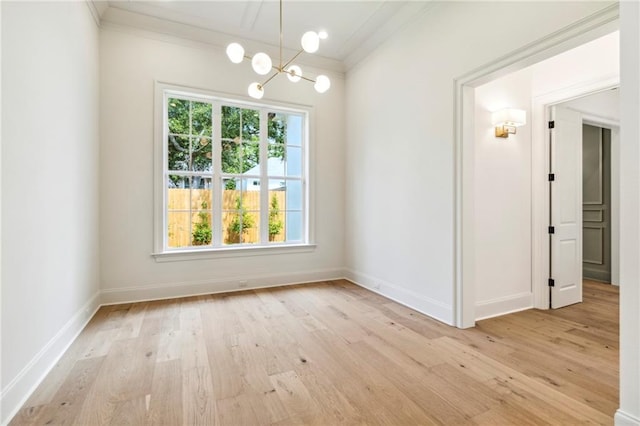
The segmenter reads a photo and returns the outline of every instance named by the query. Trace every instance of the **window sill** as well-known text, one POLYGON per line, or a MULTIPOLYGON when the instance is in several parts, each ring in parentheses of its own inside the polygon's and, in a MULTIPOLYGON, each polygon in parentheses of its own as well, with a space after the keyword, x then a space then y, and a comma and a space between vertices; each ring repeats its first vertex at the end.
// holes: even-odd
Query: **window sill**
POLYGON ((175 251, 169 251, 150 254, 157 262, 167 262, 216 259, 268 255, 274 255, 298 253, 306 253, 314 251, 317 246, 314 244, 297 244, 293 245, 280 245, 255 247, 247 246, 242 247, 222 248, 195 249, 175 251))

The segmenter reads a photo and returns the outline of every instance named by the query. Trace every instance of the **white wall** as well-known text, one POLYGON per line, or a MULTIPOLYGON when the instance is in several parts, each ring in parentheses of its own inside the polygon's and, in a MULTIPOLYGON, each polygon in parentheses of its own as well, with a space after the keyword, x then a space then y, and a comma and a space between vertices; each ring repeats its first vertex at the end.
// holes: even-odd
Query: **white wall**
POLYGON ((621 129, 620 138, 621 207, 620 226, 622 232, 620 238, 620 392, 620 407, 616 414, 615 419, 617 425, 640 425, 640 240, 640 147, 638 143, 640 136, 640 83, 638 77, 640 73, 640 2, 621 2, 620 8, 621 42, 621 129))
MULTIPOLYGON (((620 102, 619 89, 608 90, 597 93, 570 101, 564 104, 564 106, 577 110, 592 117, 601 119, 604 121, 619 124, 620 116, 620 102)), ((615 63, 619 64, 619 55, 615 55, 617 60, 615 63)), ((619 46, 619 41, 617 40, 617 46, 619 46)))
POLYGON ((395 35, 347 74, 347 116, 346 227, 346 260, 349 278, 448 323, 453 324, 454 222, 454 186, 453 81, 458 77, 547 35, 605 7, 610 3, 586 2, 564 3, 560 14, 555 3, 505 2, 449 2, 436 4, 406 28, 395 35))
POLYGON ((2 408, 0 421, 6 422, 74 338, 97 307, 99 293, 98 210, 98 29, 86 4, 82 2, 54 3, 2 2, 2 207, 2 408))
POLYGON ((475 156, 474 179, 475 197, 475 244, 476 320, 532 307, 531 266, 531 210, 532 204, 530 107, 531 103, 531 70, 527 69, 520 72, 511 74, 477 88, 475 92, 476 107, 474 152, 475 156), (528 123, 506 139, 496 138, 490 112, 507 107, 518 108, 527 111, 528 123))
MULTIPOLYGON (((332 80, 332 88, 323 95, 317 94, 312 85, 301 82, 294 85, 281 75, 266 86, 264 102, 285 100, 314 108, 312 119, 314 128, 312 165, 316 171, 312 183, 315 199, 316 250, 306 253, 269 255, 159 263, 153 259, 153 212, 154 80, 246 97, 247 85, 256 78, 248 63, 237 65, 230 63, 222 49, 213 46, 145 32, 106 25, 101 32, 101 196, 102 214, 100 231, 103 302, 107 303, 204 293, 237 289, 239 280, 247 280, 249 287, 305 282, 343 276, 344 146, 344 83, 342 75, 327 73, 332 80)), ((308 69, 310 75, 320 71, 308 69)))

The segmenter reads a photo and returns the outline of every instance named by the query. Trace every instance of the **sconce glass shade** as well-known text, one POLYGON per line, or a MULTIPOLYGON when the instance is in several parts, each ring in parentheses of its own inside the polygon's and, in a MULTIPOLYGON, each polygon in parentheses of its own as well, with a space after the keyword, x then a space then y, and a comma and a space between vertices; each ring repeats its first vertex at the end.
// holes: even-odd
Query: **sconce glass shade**
POLYGON ((232 62, 237 64, 242 62, 244 58, 244 48, 238 43, 232 43, 227 46, 226 51, 227 55, 232 62))
POLYGON ((507 126, 518 127, 526 124, 526 112, 527 111, 513 108, 506 108, 493 112, 492 116, 493 126, 507 126))
POLYGON ((327 76, 323 75, 320 75, 316 77, 316 82, 314 86, 315 90, 319 93, 323 93, 327 91, 330 88, 331 84, 330 80, 327 76))
POLYGON ((271 71, 272 67, 272 62, 270 57, 265 53, 261 52, 254 55, 252 59, 252 66, 255 72, 260 75, 266 75, 271 71))
POLYGON ((292 82, 297 82, 301 80, 302 72, 301 68, 299 66, 295 65, 290 65, 286 70, 288 79, 292 82))
POLYGON ((248 90, 248 94, 253 98, 257 99, 261 99, 262 98, 264 94, 264 90, 262 86, 258 83, 254 82, 249 85, 248 90))
POLYGON ((506 108, 501 110, 495 111, 492 115, 492 120, 495 127, 495 136, 501 138, 508 138, 509 134, 516 134, 516 128, 525 124, 526 124, 526 111, 513 108, 506 108))
POLYGON ((301 39, 301 45, 304 51, 311 53, 315 53, 319 49, 319 45, 320 39, 317 33, 313 31, 309 31, 304 33, 301 39))

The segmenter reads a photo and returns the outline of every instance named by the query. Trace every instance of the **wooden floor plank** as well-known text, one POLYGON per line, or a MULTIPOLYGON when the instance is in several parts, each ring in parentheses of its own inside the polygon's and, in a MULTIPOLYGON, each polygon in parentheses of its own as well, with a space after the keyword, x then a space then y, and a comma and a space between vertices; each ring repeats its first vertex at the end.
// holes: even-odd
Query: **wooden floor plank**
POLYGON ((61 424, 93 425, 126 424, 177 425, 290 425, 365 424, 369 425, 430 424, 611 424, 618 405, 619 364, 618 288, 600 283, 584 281, 584 303, 556 310, 531 310, 480 321, 474 329, 457 330, 342 279, 328 282, 232 293, 102 307, 12 421, 10 425, 61 424))

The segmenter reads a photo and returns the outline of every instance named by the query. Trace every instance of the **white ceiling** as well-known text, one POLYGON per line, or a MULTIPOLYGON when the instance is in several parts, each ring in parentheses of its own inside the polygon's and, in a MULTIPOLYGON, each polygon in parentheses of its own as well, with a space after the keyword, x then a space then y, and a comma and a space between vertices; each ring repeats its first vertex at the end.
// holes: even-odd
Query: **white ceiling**
MULTIPOLYGON (((289 54, 300 49, 300 37, 308 30, 326 30, 330 37, 322 41, 320 49, 316 55, 341 64, 343 68, 351 66, 402 26, 426 8, 429 2, 425 0, 421 1, 328 1, 288 0, 283 2, 283 44, 289 54)), ((161 27, 163 32, 173 32, 178 24, 206 31, 219 37, 213 37, 214 44, 223 44, 234 38, 250 41, 249 48, 261 46, 268 48, 271 55, 276 57, 279 40, 279 2, 274 0, 196 1, 137 1, 112 0, 100 3, 99 9, 103 21, 157 30, 161 27)))

